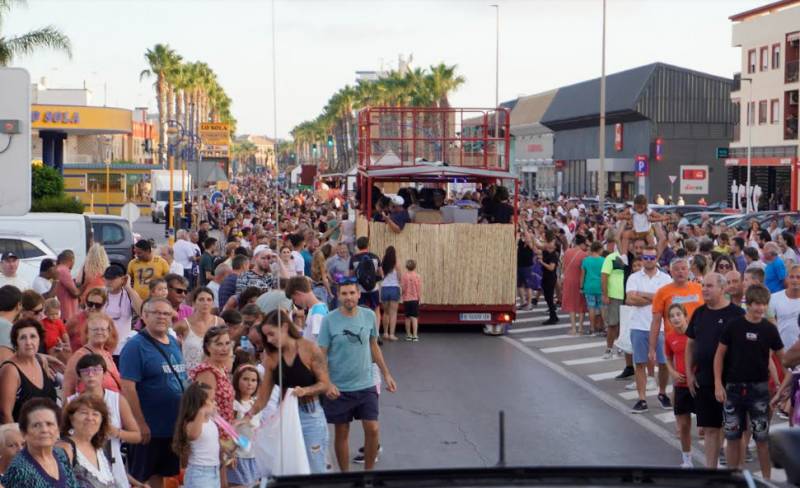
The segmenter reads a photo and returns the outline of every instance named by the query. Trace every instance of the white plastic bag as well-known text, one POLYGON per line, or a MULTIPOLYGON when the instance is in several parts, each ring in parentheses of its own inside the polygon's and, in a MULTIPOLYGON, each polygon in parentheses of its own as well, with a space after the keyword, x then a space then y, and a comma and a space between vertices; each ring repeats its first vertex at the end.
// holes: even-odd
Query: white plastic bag
POLYGON ((282 401, 279 410, 271 412, 262 422, 261 426, 255 433, 253 445, 253 449, 260 471, 265 474, 280 475, 299 475, 310 474, 310 469, 300 421, 297 397, 293 395, 293 390, 289 389, 282 401))
POLYGON ((635 307, 624 305, 620 305, 620 334, 614 344, 617 348, 628 354, 633 354, 632 345, 630 337, 630 328, 631 318, 635 307))

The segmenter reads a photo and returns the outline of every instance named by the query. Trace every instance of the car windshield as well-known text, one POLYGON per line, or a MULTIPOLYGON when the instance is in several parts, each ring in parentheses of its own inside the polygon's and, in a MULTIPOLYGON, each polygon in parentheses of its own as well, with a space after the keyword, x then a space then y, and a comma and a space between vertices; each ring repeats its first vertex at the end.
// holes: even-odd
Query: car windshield
POLYGON ((49 486, 62 452, 33 431, 39 396, 56 401, 60 444, 74 461, 77 485, 250 487, 299 474, 302 483, 408 484, 586 486, 637 484, 672 486, 790 482, 800 449, 777 437, 800 426, 800 0, 140 0, 0 0, 0 234, 0 335, 0 482, 4 486, 49 486), (36 321, 41 334, 19 334, 20 320, 36 321), (53 373, 40 382, 33 367, 38 356, 53 373), (18 236, 34 236, 53 246, 54 256, 18 236), (483 470, 492 480, 459 469, 483 470))

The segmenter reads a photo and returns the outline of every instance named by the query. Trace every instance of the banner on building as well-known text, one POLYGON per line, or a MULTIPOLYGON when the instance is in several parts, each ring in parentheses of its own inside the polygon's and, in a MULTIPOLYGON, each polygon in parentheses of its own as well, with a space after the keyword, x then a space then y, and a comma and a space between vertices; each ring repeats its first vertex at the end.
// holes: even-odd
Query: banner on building
POLYGON ((618 153, 623 150, 623 124, 618 122, 615 126, 615 149, 618 153))
POLYGON ((217 146, 226 146, 230 144, 230 127, 228 123, 212 122, 202 122, 200 125, 199 135, 203 144, 217 146))

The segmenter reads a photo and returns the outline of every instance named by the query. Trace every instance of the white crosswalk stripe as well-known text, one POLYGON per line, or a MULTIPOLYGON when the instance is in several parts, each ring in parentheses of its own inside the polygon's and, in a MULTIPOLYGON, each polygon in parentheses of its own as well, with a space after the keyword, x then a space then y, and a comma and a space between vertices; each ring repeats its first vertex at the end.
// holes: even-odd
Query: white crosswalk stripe
MULTIPOLYGON (((540 316, 534 317, 517 318, 513 323, 524 323, 538 321, 545 321, 548 315, 546 313, 540 316)), ((563 319, 568 318, 568 315, 557 315, 558 318, 563 319)))
POLYGON ((590 349, 602 346, 605 346, 606 342, 604 341, 597 341, 595 342, 585 343, 550 347, 541 349, 542 352, 548 354, 562 352, 590 349))
POLYGON ((510 329, 507 333, 514 334, 520 334, 530 332, 535 332, 555 330, 565 329, 570 327, 570 324, 554 324, 556 325, 538 326, 519 328, 510 329))
POLYGON ((568 334, 560 334, 556 335, 539 337, 529 337, 521 338, 520 341, 527 343, 536 342, 540 342, 553 340, 570 339, 574 339, 579 336, 575 336, 568 334))
POLYGON ((663 423, 671 423, 675 422, 675 417, 674 412, 670 411, 654 415, 655 419, 656 418, 663 423))
POLYGON ((562 361, 563 364, 568 366, 575 365, 582 365, 603 362, 610 362, 614 359, 607 359, 602 356, 595 356, 593 357, 588 357, 569 360, 562 361))
POLYGON ((617 376, 621 371, 617 368, 616 370, 607 372, 591 374, 587 376, 594 381, 599 381, 611 379, 617 376))
MULTIPOLYGON (((636 390, 632 391, 626 391, 619 394, 619 396, 626 400, 634 400, 638 398, 638 394, 636 390)), ((659 392, 658 389, 654 389, 645 391, 646 397, 656 396, 659 392)), ((674 390, 671 384, 666 387, 666 393, 669 394, 674 390)))

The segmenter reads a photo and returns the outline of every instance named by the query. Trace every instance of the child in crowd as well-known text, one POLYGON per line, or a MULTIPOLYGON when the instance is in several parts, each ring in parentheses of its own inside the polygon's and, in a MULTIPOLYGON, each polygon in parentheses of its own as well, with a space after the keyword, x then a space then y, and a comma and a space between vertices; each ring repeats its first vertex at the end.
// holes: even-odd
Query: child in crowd
POLYGON ((422 283, 421 278, 416 272, 416 261, 409 259, 406 263, 406 268, 407 272, 401 275, 401 282, 402 298, 404 305, 406 340, 416 342, 419 340, 418 333, 418 328, 419 306, 422 288, 422 283))
POLYGON ((173 451, 179 456, 182 465, 186 465, 184 477, 184 486, 188 487, 221 488, 220 469, 220 437, 219 430, 213 419, 216 412, 213 393, 208 385, 198 382, 189 385, 183 395, 176 423, 176 428, 172 445, 173 451))
POLYGON ((590 250, 590 255, 583 259, 581 266, 581 290, 586 300, 589 316, 589 331, 584 331, 584 335, 589 335, 595 332, 600 332, 603 328, 601 314, 602 300, 601 277, 601 270, 604 260, 601 254, 604 245, 601 242, 596 240, 591 243, 590 250))
POLYGON ((693 468, 691 450, 691 437, 692 421, 691 414, 695 411, 693 398, 689 391, 686 381, 685 352, 688 338, 685 334, 688 323, 688 316, 686 310, 682 304, 672 304, 668 309, 668 318, 673 328, 665 336, 665 354, 667 358, 667 366, 674 383, 673 390, 674 396, 673 409, 680 439, 682 455, 681 468, 693 468))
MULTIPOLYGON (((236 423, 236 430, 238 434, 252 440, 255 431, 260 425, 260 416, 256 415, 246 421, 241 421, 251 409, 255 401, 255 395, 260 385, 260 376, 255 366, 251 364, 243 364, 234 371, 233 384, 235 392, 234 408, 236 419, 241 423, 236 423)), ((249 487, 257 483, 260 476, 252 446, 247 450, 239 448, 236 454, 237 461, 235 467, 229 467, 226 474, 229 486, 238 486, 249 487)))
POLYGON ((44 348, 47 353, 54 356, 61 361, 66 363, 71 355, 71 350, 69 336, 65 325, 61 318, 61 304, 56 297, 45 300, 43 307, 45 317, 41 321, 44 331, 44 348))
POLYGON ((629 212, 621 212, 616 215, 619 220, 627 220, 632 222, 633 229, 626 231, 626 237, 631 243, 637 238, 644 238, 649 245, 656 246, 655 235, 652 226, 653 223, 670 221, 670 217, 653 211, 648 208, 648 204, 647 197, 643 195, 638 195, 634 198, 633 207, 629 212))
POLYGON ((724 431, 727 442, 727 464, 730 469, 741 469, 744 463, 741 446, 746 423, 749 416, 751 434, 756 444, 763 479, 770 479, 771 469, 768 440, 769 434, 770 402, 771 398, 768 384, 771 350, 782 363, 783 357, 783 345, 777 328, 764 318, 770 299, 770 291, 762 285, 754 285, 747 289, 745 295, 747 308, 744 316, 730 321, 722 331, 714 359, 715 397, 724 404, 724 431))

